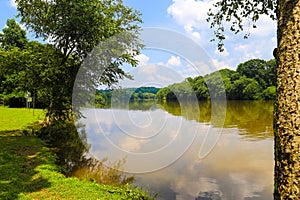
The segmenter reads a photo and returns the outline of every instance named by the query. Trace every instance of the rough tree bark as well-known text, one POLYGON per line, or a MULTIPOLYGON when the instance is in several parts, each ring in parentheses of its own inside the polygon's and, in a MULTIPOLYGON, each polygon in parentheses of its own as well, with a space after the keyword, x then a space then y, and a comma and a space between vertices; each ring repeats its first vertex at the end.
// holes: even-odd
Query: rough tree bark
POLYGON ((275 136, 275 178, 274 199, 300 199, 300 0, 277 0, 277 9, 278 29, 277 34, 278 42, 277 59, 278 63, 277 72, 277 90, 278 94, 277 103, 275 110, 274 132, 275 136))

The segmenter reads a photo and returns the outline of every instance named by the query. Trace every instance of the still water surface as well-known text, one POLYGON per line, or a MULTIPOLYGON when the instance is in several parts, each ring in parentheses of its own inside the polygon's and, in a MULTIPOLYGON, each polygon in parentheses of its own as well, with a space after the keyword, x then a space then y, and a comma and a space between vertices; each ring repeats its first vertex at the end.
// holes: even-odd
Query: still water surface
POLYGON ((166 103, 158 104, 154 102, 134 103, 123 105, 115 105, 111 108, 103 109, 84 109, 83 114, 87 117, 80 122, 85 123, 90 151, 94 156, 100 159, 108 157, 111 162, 125 158, 127 161, 124 167, 125 172, 133 173, 136 179, 136 184, 159 194, 158 199, 172 200, 205 199, 210 200, 226 199, 230 200, 249 199, 272 199, 273 185, 273 138, 272 121, 273 103, 264 101, 229 101, 226 105, 219 102, 211 103, 207 102, 193 103, 166 103), (218 111, 226 111, 224 115, 219 115, 218 111), (220 116, 224 118, 219 120, 220 116))

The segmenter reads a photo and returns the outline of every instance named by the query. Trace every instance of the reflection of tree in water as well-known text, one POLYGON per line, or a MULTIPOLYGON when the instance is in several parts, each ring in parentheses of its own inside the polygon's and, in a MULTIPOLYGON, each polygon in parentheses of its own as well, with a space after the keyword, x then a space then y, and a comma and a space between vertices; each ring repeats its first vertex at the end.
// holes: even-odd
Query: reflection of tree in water
POLYGON ((247 138, 251 138, 255 137, 256 139, 261 138, 273 138, 273 102, 269 101, 229 101, 227 108, 227 114, 225 123, 225 127, 235 127, 239 128, 239 133, 247 138))
MULTIPOLYGON (((216 101, 212 102, 208 101, 190 102, 175 102, 177 101, 169 102, 161 102, 149 101, 134 101, 136 102, 124 103, 120 103, 112 106, 115 108, 121 109, 138 110, 146 111, 160 108, 175 116, 181 116, 189 120, 194 120, 203 123, 210 124, 214 127, 218 128, 222 127, 227 128, 239 128, 239 134, 245 138, 254 139, 258 139, 273 138, 273 101, 227 101, 227 105, 221 102, 216 101), (218 115, 218 111, 223 112, 226 108, 226 116, 224 121, 219 119, 216 116, 218 115), (194 108, 199 107, 199 110, 194 108)), ((110 106, 105 108, 111 108, 110 106)))
POLYGON ((39 137, 46 141, 49 146, 54 150, 57 156, 57 161, 59 165, 64 167, 68 171, 72 169, 79 161, 83 159, 84 155, 89 149, 87 142, 86 133, 84 127, 81 125, 78 132, 76 127, 72 121, 56 120, 51 125, 44 127, 40 130, 40 134, 39 137))
POLYGON ((138 110, 145 111, 158 109, 158 105, 156 101, 154 100, 146 100, 148 101, 142 100, 137 100, 139 101, 123 102, 119 102, 110 104, 106 104, 98 108, 105 109, 110 109, 112 108, 116 109, 133 110, 138 110))
POLYGON ((210 122, 211 118, 210 110, 211 104, 209 101, 191 102, 179 102, 173 101, 171 102, 160 102, 160 104, 164 110, 171 114, 175 116, 182 116, 188 120, 195 120, 199 122, 210 122), (198 110, 194 108, 199 105, 199 112, 196 111, 198 110))
POLYGON ((164 110, 175 116, 182 116, 188 120, 195 120, 201 123, 209 123, 215 127, 235 128, 239 128, 239 134, 243 135, 243 137, 248 138, 256 139, 263 138, 273 138, 273 102, 269 101, 227 101, 227 105, 226 108, 224 103, 218 102, 201 101, 196 103, 194 102, 162 102, 161 104, 164 110), (226 109, 226 115, 225 119, 224 124, 217 120, 215 121, 213 116, 219 113, 212 113, 212 107, 214 108, 214 112, 220 111, 226 109), (199 106, 199 113, 195 111, 195 106, 199 106))
POLYGON ((214 191, 210 192, 201 192, 198 197, 195 198, 195 200, 219 200, 223 199, 221 197, 221 193, 218 191, 214 191))
POLYGON ((46 141, 50 148, 56 153, 57 157, 57 164, 62 167, 66 175, 71 176, 75 176, 81 179, 85 179, 95 181, 99 183, 105 184, 116 185, 125 185, 126 183, 130 183, 135 180, 132 176, 128 177, 119 169, 124 165, 126 160, 122 160, 118 161, 112 165, 105 165, 106 159, 100 160, 100 161, 92 157, 87 157, 90 146, 87 142, 87 136, 84 125, 78 124, 75 126, 73 121, 69 121, 57 120, 50 125, 42 128, 39 133, 39 137, 46 141), (114 166, 110 168, 106 166, 114 166))

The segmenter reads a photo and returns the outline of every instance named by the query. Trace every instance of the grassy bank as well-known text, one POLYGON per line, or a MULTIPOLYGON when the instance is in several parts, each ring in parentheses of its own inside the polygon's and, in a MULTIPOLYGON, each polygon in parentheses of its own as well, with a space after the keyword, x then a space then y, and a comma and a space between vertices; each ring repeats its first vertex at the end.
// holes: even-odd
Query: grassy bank
MULTIPOLYGON (((16 113, 21 112, 20 116, 25 114, 26 110, 13 110, 1 108, 0 113, 1 113, 0 130, 0 199, 151 199, 147 194, 139 189, 134 189, 129 186, 121 187, 117 187, 106 185, 101 185, 93 182, 81 180, 74 178, 67 178, 59 172, 59 168, 55 164, 55 157, 43 141, 33 136, 26 136, 22 135, 21 131, 6 131, 26 126, 19 116, 11 114, 6 115, 6 111, 16 113), (3 123, 7 122, 8 120, 10 124, 14 124, 14 127, 9 127, 3 123), (18 121, 23 123, 18 123, 18 121)), ((38 120, 38 115, 30 120, 38 120)), ((26 119, 28 123, 33 121, 26 119)))

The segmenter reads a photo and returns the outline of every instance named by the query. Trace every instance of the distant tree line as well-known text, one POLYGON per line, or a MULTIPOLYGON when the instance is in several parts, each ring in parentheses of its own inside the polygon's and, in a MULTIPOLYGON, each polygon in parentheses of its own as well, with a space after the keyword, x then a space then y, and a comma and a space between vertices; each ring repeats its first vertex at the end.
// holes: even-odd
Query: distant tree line
POLYGON ((138 101, 155 100, 157 92, 161 89, 154 87, 140 87, 138 88, 127 88, 111 90, 98 90, 96 93, 95 98, 95 102, 96 106, 102 106, 106 104, 108 104, 112 102, 116 103, 117 102, 127 102, 138 101))
POLYGON ((215 99, 219 99, 225 95, 224 90, 226 93, 226 98, 229 100, 274 100, 276 96, 276 60, 273 59, 268 61, 257 59, 253 59, 238 65, 236 71, 228 69, 222 69, 204 76, 198 76, 194 78, 188 78, 184 81, 180 83, 176 83, 160 89, 157 93, 157 98, 161 100, 173 101, 176 100, 189 100, 193 99, 202 100, 207 100, 211 98, 215 99))

